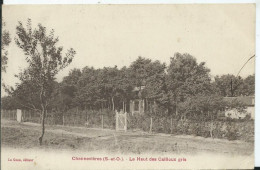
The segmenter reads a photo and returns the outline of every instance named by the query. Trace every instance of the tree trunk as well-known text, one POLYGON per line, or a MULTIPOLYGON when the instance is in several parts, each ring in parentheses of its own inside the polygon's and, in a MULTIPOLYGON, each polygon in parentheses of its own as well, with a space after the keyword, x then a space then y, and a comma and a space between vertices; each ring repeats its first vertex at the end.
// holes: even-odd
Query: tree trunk
POLYGON ((40 137, 39 138, 39 144, 42 145, 42 142, 45 131, 45 121, 46 113, 46 109, 47 108, 43 107, 42 114, 42 118, 41 122, 42 128, 42 133, 40 137))

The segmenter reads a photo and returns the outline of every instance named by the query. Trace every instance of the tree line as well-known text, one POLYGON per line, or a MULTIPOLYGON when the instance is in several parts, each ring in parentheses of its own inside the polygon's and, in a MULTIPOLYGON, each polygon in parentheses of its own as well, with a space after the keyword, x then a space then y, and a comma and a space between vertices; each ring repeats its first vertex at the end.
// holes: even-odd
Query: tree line
MULTIPOLYGON (((138 98, 155 102, 157 107, 158 114, 166 114, 181 118, 192 117, 196 118, 200 115, 207 114, 210 112, 217 111, 224 107, 227 103, 223 101, 223 97, 231 96, 231 78, 236 86, 234 91, 235 96, 247 95, 254 95, 254 74, 245 78, 237 77, 227 74, 228 75, 216 76, 213 81, 210 76, 210 70, 205 66, 205 62, 197 63, 196 58, 188 54, 184 54, 176 53, 170 60, 169 66, 159 61, 153 61, 147 58, 139 57, 128 67, 123 67, 119 69, 117 66, 100 68, 96 69, 92 67, 87 66, 82 69, 72 69, 66 77, 59 83, 53 79, 48 82, 49 86, 46 89, 46 93, 50 93, 48 99, 47 109, 51 109, 65 111, 77 107, 81 109, 96 110, 108 109, 113 110, 117 110, 122 109, 125 105, 128 109, 130 100, 138 98), (138 88, 144 86, 144 90, 140 91, 137 96, 133 92, 133 88, 138 88)), ((13 89, 12 95, 2 98, 2 109, 14 109, 19 108, 26 109, 41 110, 41 98, 39 97, 41 92, 37 86, 37 83, 30 80, 24 80, 13 89)))

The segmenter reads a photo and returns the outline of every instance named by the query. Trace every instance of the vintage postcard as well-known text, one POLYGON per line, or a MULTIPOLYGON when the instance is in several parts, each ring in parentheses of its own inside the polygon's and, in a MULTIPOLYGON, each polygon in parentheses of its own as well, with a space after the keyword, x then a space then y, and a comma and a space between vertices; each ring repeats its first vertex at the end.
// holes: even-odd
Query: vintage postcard
POLYGON ((117 5, 2 5, 1 71, 1 169, 15 170, 46 169, 52 170, 63 169, 222 169, 254 169, 255 77, 255 4, 171 4, 117 5))

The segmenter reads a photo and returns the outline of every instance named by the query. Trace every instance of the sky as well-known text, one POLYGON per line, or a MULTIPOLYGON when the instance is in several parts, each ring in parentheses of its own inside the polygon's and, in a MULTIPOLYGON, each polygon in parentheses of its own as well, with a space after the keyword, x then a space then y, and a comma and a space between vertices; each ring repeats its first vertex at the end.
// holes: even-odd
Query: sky
MULTIPOLYGON (((68 75, 69 71, 74 68, 82 68, 86 66, 91 66, 99 68, 117 65, 120 68, 124 66, 128 66, 140 56, 167 63, 168 65, 175 52, 188 53, 194 56, 198 62, 206 62, 206 66, 211 70, 211 76, 226 74, 232 74, 236 75, 245 62, 255 53, 255 4, 237 4, 229 5, 225 4, 197 5, 188 4, 184 5, 18 5, 7 5, 3 6, 3 18, 6 23, 5 29, 9 31, 11 35, 12 41, 8 48, 9 55, 7 72, 2 74, 3 83, 13 86, 18 80, 13 76, 26 66, 25 57, 21 49, 18 48, 14 42, 16 35, 16 27, 19 20, 26 25, 27 18, 31 18, 33 27, 40 23, 49 29, 55 29, 55 36, 59 36, 59 45, 64 47, 64 52, 71 47, 74 48, 77 53, 72 63, 57 75, 57 80, 61 81, 64 76, 68 75)), ((252 59, 243 69, 240 74, 243 78, 255 72, 255 63, 252 59)))

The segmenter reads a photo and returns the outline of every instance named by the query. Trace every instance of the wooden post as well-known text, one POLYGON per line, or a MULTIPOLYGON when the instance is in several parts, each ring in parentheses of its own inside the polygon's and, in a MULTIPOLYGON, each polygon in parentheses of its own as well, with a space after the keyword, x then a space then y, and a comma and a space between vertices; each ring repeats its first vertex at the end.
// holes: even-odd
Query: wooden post
POLYGON ((149 133, 152 133, 153 120, 152 116, 151 118, 150 129, 149 133))
POLYGON ((139 108, 139 113, 141 113, 141 100, 138 101, 139 103, 138 107, 139 106, 138 110, 139 108))
POLYGON ((89 122, 88 115, 86 115, 87 127, 89 122))
POLYGON ((32 118, 32 114, 31 116, 32 112, 31 110, 30 113, 30 122, 32 118))
POLYGON ((116 110, 116 132, 118 129, 118 112, 116 110))
POLYGON ((112 96, 112 109, 114 112, 115 109, 114 98, 112 96))
POLYGON ((144 114, 145 110, 145 100, 142 100, 143 109, 142 111, 144 114))
POLYGON ((63 112, 62 119, 62 123, 64 127, 65 124, 65 119, 64 114, 63 112))
POLYGON ((129 107, 129 111, 133 116, 132 104, 133 106, 132 101, 133 100, 130 100, 129 107))
POLYGON ((171 134, 173 131, 173 126, 172 128, 173 124, 173 119, 171 117, 171 134))
POLYGON ((102 128, 103 130, 104 126, 103 114, 101 116, 102 128))
POLYGON ((127 112, 124 112, 125 116, 125 124, 124 129, 126 133, 127 130, 127 112))
POLYGON ((23 121, 27 120, 26 119, 26 110, 23 111, 22 109, 23 114, 22 112, 23 121))
POLYGON ((124 108, 125 105, 123 100, 123 112, 125 112, 125 106, 124 108))

